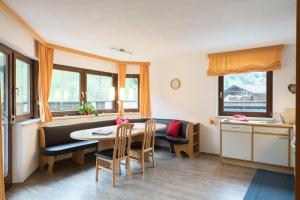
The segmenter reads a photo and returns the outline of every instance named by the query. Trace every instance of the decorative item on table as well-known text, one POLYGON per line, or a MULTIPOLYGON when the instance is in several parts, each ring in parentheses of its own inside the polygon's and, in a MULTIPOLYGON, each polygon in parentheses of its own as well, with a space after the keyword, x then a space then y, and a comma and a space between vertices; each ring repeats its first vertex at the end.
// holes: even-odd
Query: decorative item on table
POLYGON ((88 116, 90 114, 95 114, 93 115, 98 116, 98 113, 94 106, 90 103, 82 103, 78 109, 77 112, 81 115, 88 116))
POLYGON ((128 118, 124 119, 120 118, 117 118, 116 121, 116 125, 119 125, 125 123, 129 123, 129 119, 128 118))
POLYGON ((235 115, 233 116, 234 120, 235 120, 243 122, 248 122, 248 120, 246 116, 242 115, 235 115))
POLYGON ((95 130, 91 133, 94 135, 108 135, 112 133, 112 130, 108 129, 104 129, 102 128, 100 129, 95 130))

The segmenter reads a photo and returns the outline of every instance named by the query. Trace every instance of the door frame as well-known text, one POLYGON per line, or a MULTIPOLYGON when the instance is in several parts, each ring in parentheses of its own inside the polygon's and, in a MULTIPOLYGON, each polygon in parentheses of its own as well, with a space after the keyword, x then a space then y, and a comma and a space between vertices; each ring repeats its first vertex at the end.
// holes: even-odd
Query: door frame
POLYGON ((8 80, 8 98, 7 96, 8 102, 8 117, 7 121, 8 135, 8 174, 4 179, 5 185, 5 189, 8 189, 12 184, 12 122, 11 124, 13 112, 12 100, 12 94, 13 90, 12 90, 13 68, 13 51, 8 47, 0 43, 0 51, 7 55, 8 57, 7 63, 8 65, 7 73, 9 74, 7 76, 8 80))

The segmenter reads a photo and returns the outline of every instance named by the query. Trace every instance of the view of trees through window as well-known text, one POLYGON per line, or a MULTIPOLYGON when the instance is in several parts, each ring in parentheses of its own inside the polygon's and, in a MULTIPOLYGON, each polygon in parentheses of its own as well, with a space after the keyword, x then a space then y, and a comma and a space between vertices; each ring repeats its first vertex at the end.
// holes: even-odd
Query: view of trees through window
POLYGON ((252 72, 250 73, 235 74, 225 75, 224 78, 224 89, 223 87, 224 95, 224 111, 229 112, 267 112, 267 77, 266 72, 252 72))
POLYGON ((55 112, 64 111, 73 111, 77 110, 80 104, 80 73, 78 72, 74 72, 55 69, 53 71, 52 78, 50 95, 49 100, 49 106, 51 110, 51 111, 55 112))
POLYGON ((138 99, 139 91, 138 93, 139 85, 139 79, 137 78, 126 78, 125 89, 125 95, 124 108, 127 109, 138 109, 138 99))
POLYGON ((87 74, 87 102, 91 103, 97 110, 112 109, 113 109, 113 101, 109 99, 110 95, 110 89, 113 85, 113 78, 108 76, 104 76, 91 74, 87 74))
POLYGON ((16 107, 16 115, 20 115, 29 113, 30 111, 30 65, 22 60, 16 59, 16 107))

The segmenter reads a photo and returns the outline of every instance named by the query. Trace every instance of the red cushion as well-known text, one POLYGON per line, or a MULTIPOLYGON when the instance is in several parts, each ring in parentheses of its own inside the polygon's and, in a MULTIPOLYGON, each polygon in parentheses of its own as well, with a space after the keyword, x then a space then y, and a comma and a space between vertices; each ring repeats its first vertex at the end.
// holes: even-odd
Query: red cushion
POLYGON ((124 120, 120 119, 122 118, 117 118, 116 120, 116 124, 119 125, 125 123, 129 123, 129 119, 128 118, 124 120))
POLYGON ((174 120, 170 122, 168 126, 167 132, 167 136, 168 135, 175 137, 178 137, 180 129, 182 124, 181 121, 178 121, 174 120))

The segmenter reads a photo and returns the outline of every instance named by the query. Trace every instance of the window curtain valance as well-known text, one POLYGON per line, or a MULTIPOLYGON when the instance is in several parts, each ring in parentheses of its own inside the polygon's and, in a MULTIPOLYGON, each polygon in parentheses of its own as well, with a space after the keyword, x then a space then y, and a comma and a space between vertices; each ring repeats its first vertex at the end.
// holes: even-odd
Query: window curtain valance
POLYGON ((219 53, 212 54, 208 54, 209 62, 209 67, 207 71, 207 76, 221 76, 226 74, 239 73, 258 71, 270 71, 274 70, 281 69, 281 51, 284 45, 277 45, 275 46, 264 47, 258 48, 250 49, 235 51, 219 53))
POLYGON ((47 122, 52 121, 52 115, 48 105, 48 101, 50 93, 51 85, 52 74, 53 64, 54 52, 53 48, 49 48, 44 45, 40 43, 38 45, 39 73, 38 74, 38 88, 39 104, 39 108, 40 118, 42 122, 47 122))
POLYGON ((140 113, 142 117, 150 117, 151 115, 150 95, 149 74, 149 65, 140 65, 140 113))

